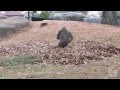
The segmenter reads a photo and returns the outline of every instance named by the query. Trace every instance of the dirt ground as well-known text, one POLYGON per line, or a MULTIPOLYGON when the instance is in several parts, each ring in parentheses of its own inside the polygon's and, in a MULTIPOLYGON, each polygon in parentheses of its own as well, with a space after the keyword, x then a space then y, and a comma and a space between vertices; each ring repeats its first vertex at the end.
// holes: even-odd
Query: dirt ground
POLYGON ((39 79, 110 79, 115 78, 119 79, 120 77, 120 27, 116 26, 98 24, 92 23, 73 21, 37 21, 35 22, 31 22, 29 27, 25 29, 24 29, 20 32, 13 35, 10 35, 8 38, 0 39, 0 58, 3 59, 7 58, 8 59, 17 56, 30 54, 31 55, 36 55, 40 57, 46 61, 42 63, 32 64, 21 64, 13 66, 0 66, 0 78, 10 78, 39 79), (65 49, 56 47, 58 44, 59 40, 55 39, 58 32, 62 27, 66 27, 72 34, 74 38, 72 42, 66 47, 64 48, 65 49), (49 24, 46 26, 40 27, 42 26, 39 25, 43 22, 47 22, 49 24), (53 62, 60 62, 56 64, 55 65, 50 63, 53 62), (72 63, 65 63, 67 62, 71 61, 70 62, 72 63), (65 53, 66 56, 62 55, 65 53), (46 58, 47 55, 50 56, 46 58), (83 63, 80 62, 83 61, 83 63), (84 47, 85 49, 82 48, 84 47), (93 51, 92 53, 90 52, 93 51), (99 59, 96 58, 101 58, 99 59))

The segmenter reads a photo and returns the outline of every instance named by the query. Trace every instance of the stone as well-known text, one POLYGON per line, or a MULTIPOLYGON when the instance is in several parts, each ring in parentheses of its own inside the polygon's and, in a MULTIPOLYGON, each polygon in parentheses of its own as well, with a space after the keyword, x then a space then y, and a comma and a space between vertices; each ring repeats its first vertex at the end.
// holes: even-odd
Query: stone
POLYGON ((0 37, 3 37, 9 35, 9 33, 14 33, 21 30, 21 29, 26 27, 29 26, 29 22, 25 17, 15 16, 13 17, 8 17, 10 18, 0 20, 0 37))
POLYGON ((5 19, 9 18, 8 17, 4 15, 0 15, 0 20, 5 19))
POLYGON ((54 20, 66 20, 79 21, 83 21, 85 16, 85 13, 84 12, 80 12, 74 11, 75 12, 63 11, 57 11, 52 13, 51 13, 49 17, 50 18, 54 20))

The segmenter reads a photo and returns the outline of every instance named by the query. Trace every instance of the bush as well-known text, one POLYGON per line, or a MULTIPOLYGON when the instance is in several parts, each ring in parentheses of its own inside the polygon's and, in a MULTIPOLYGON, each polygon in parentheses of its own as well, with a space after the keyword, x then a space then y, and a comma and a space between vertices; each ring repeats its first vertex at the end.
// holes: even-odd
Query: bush
POLYGON ((40 15, 40 17, 45 18, 49 18, 49 12, 47 11, 42 11, 40 15))

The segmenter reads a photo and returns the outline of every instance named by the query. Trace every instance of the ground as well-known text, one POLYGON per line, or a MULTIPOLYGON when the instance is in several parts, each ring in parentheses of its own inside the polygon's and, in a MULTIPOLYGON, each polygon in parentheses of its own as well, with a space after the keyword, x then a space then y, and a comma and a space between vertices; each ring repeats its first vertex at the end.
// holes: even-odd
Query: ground
POLYGON ((94 79, 99 79, 120 78, 120 46, 120 27, 118 26, 105 25, 92 23, 73 21, 37 21, 35 22, 31 22, 29 27, 24 29, 20 32, 13 35, 11 35, 3 39, 0 39, 0 60, 1 58, 0 67, 0 78, 20 78, 27 79, 31 78, 40 79, 77 79, 87 79, 85 78, 94 79), (56 39, 56 36, 59 30, 64 26, 72 33, 74 38, 72 42, 65 48, 61 48, 57 47, 59 40, 56 39), (113 53, 109 52, 107 45, 112 45, 112 51, 114 51, 113 53), (43 22, 47 22, 49 24, 46 26, 42 27, 39 25, 43 22), (90 56, 91 56, 93 55, 92 59, 89 60, 90 56), (89 53, 89 58, 85 55, 89 53), (106 54, 111 56, 105 57, 106 54), (102 58, 98 61, 97 58, 102 58), (67 61, 69 62, 70 61, 72 63, 66 63, 67 61), (90 53, 92 49, 93 53, 90 53), (97 48, 99 47, 102 48, 102 49, 97 48), (103 51, 104 47, 105 51, 103 51), (81 62, 83 59, 83 63, 81 62), (65 54, 66 56, 62 55, 65 54), (118 52, 115 51, 118 50, 118 52), (73 61, 76 60, 76 62, 73 61), (85 49, 82 48, 84 47, 85 49))

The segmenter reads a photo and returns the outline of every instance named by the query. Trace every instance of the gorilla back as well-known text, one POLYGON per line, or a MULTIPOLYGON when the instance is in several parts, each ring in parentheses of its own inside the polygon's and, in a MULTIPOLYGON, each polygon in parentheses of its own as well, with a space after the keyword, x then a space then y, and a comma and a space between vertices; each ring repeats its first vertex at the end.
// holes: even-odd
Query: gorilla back
POLYGON ((57 39, 60 39, 60 41, 58 45, 58 46, 63 48, 67 46, 69 42, 70 43, 72 41, 73 37, 71 33, 66 30, 68 29, 65 28, 63 28, 58 32, 57 39))

